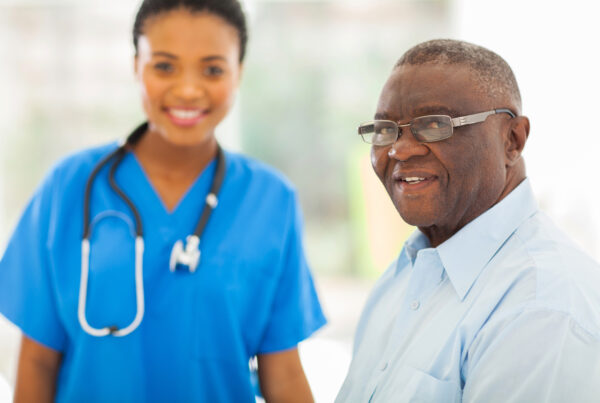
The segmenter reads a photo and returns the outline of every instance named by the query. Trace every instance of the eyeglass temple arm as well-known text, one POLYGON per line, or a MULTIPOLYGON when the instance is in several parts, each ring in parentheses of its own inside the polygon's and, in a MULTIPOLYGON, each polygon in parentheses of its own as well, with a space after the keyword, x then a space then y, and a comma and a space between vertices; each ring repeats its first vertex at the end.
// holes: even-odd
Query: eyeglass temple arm
POLYGON ((362 136, 364 134, 370 133, 370 132, 374 131, 374 123, 372 122, 362 123, 358 128, 358 134, 362 136))
POLYGON ((516 117, 514 113, 511 110, 502 108, 470 115, 455 118, 451 119, 453 127, 457 127, 472 124, 481 122, 485 121, 487 117, 493 114, 504 113, 509 114, 512 118, 516 117))

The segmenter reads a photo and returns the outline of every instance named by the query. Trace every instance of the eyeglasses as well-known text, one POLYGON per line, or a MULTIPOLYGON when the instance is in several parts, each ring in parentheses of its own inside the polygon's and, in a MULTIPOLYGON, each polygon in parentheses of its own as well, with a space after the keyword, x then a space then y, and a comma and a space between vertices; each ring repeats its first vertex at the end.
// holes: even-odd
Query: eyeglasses
POLYGON ((361 124, 358 128, 358 133, 366 143, 381 146, 393 144, 402 134, 401 127, 409 127, 415 138, 420 142, 424 143, 441 141, 450 137, 453 135, 453 128, 482 122, 486 120, 488 116, 501 113, 508 113, 512 118, 517 117, 510 109, 496 109, 494 110, 464 116, 455 118, 445 115, 428 115, 415 118, 408 123, 400 125, 396 122, 388 120, 375 120, 361 124))

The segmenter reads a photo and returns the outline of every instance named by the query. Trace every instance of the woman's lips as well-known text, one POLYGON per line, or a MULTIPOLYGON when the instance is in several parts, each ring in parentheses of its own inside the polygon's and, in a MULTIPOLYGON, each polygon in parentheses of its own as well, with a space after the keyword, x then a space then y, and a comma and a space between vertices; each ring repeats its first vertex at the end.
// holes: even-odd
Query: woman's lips
POLYGON ((208 111, 197 108, 165 108, 165 113, 169 118, 175 125, 180 126, 187 127, 192 126, 200 122, 208 113, 208 111))

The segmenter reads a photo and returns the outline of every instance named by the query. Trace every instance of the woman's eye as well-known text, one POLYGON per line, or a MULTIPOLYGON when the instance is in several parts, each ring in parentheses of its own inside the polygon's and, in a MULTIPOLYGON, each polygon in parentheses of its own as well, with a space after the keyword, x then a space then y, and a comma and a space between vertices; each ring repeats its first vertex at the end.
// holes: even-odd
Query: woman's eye
POLYGON ((155 69, 161 72, 168 73, 172 72, 174 69, 173 65, 171 63, 163 62, 159 62, 161 63, 156 63, 154 66, 155 69))
POLYGON ((215 77, 223 75, 224 71, 224 69, 218 66, 207 66, 204 70, 205 75, 213 77, 215 77))

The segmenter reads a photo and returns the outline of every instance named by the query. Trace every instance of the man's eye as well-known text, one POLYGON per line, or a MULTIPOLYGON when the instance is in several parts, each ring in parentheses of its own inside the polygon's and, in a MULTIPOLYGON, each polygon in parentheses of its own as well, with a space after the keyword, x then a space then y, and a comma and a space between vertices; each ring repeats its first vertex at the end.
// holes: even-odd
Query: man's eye
POLYGON ((217 77, 223 75, 224 71, 224 69, 218 66, 207 66, 204 70, 205 75, 213 77, 217 77))
POLYGON ((173 72, 174 68, 172 64, 165 62, 159 62, 161 63, 156 63, 154 66, 155 69, 161 72, 168 73, 173 72))
POLYGON ((425 128, 428 129, 439 129, 440 127, 440 122, 436 121, 430 121, 425 128))
POLYGON ((392 135, 396 133, 396 129, 393 127, 381 127, 383 128, 379 128, 379 133, 382 135, 387 136, 392 135))

